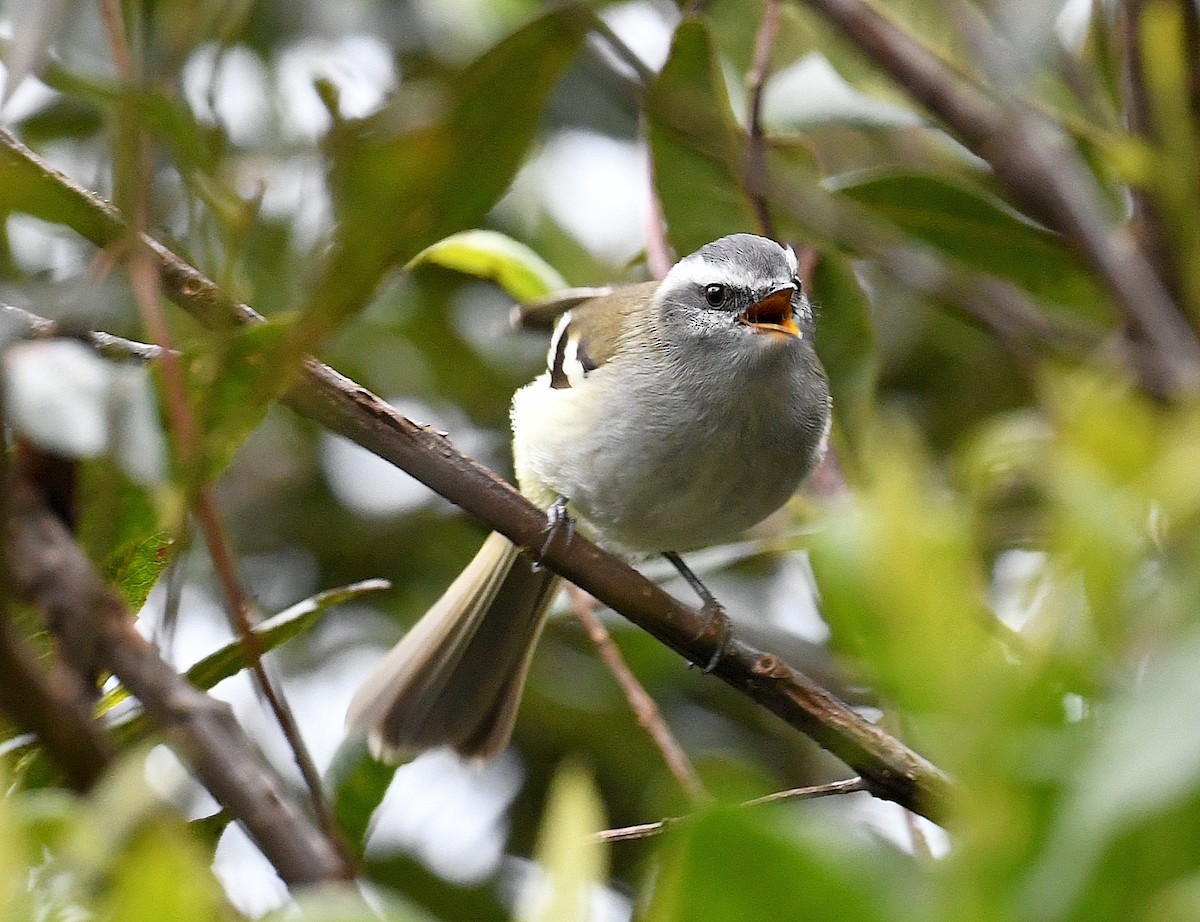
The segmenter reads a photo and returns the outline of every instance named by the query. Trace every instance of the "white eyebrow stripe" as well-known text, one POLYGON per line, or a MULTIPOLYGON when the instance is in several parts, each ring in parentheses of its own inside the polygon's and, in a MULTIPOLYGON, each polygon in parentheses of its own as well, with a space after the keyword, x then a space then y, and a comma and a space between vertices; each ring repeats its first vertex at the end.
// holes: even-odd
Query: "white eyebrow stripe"
POLYGON ((798 271, 798 259, 796 253, 791 245, 787 245, 784 249, 785 255, 790 271, 794 276, 798 271))
POLYGON ((703 285, 713 283, 722 283, 742 287, 753 287, 761 281, 750 273, 725 263, 712 263, 697 256, 690 256, 676 264, 670 271, 664 280, 664 286, 673 289, 681 288, 687 285, 703 285))

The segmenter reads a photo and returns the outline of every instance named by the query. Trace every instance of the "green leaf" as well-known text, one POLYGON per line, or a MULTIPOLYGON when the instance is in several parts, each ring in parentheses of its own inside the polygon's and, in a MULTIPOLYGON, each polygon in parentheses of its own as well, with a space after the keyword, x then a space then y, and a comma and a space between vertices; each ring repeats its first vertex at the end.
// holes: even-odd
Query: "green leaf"
POLYGON ((1029 291, 1061 303, 1092 308, 1105 302, 1082 262, 1060 236, 1031 223, 994 198, 973 187, 941 177, 912 172, 889 172, 864 176, 845 177, 831 182, 834 189, 895 224, 903 231, 934 246, 965 265, 1011 280, 1029 291))
POLYGON ((879 360, 871 318, 870 302, 855 276, 850 260, 836 252, 826 251, 821 254, 813 279, 813 298, 817 315, 816 348, 829 377, 836 425, 845 446, 853 456, 861 449, 860 440, 872 413, 879 360))
POLYGON ((325 786, 331 792, 334 813, 350 844, 361 856, 369 829, 371 819, 392 781, 397 767, 377 761, 370 755, 365 737, 360 734, 352 734, 344 739, 336 751, 327 773, 325 786))
MULTIPOLYGON (((7 918, 9 913, 16 920, 23 911, 28 912, 29 908, 27 903, 29 886, 26 855, 26 837, 17 809, 18 799, 11 795, 0 798, 0 908, 0 918, 7 918)), ((5 772, 2 778, 6 788, 11 780, 5 772)))
POLYGON ((366 304, 386 270, 403 264, 444 237, 479 224, 512 180, 532 139, 547 97, 578 48, 591 21, 590 13, 569 7, 543 15, 493 47, 454 79, 444 98, 432 98, 427 87, 405 85, 388 108, 367 119, 341 123, 331 132, 325 147, 331 162, 330 183, 339 224, 335 245, 309 300, 300 336, 310 345, 366 304))
POLYGON ((761 922, 765 920, 810 920, 858 922, 891 922, 919 918, 914 881, 904 873, 898 856, 882 847, 849 842, 845 837, 822 842, 795 834, 795 824, 785 825, 779 812, 768 809, 724 808, 707 811, 668 833, 668 844, 645 922, 761 922))
POLYGON ((450 236, 427 248, 412 259, 406 268, 410 270, 427 263, 435 264, 495 282, 519 303, 527 303, 566 287, 566 282, 559 273, 528 246, 501 233, 488 230, 472 230, 450 236))
MULTIPOLYGON (((263 653, 273 650, 313 626, 329 609, 366 593, 390 588, 390 583, 381 579, 371 579, 319 593, 294 605, 261 623, 253 629, 263 653)), ((189 682, 200 689, 209 690, 221 681, 238 673, 248 665, 244 647, 239 637, 194 664, 187 672, 189 682)), ((103 696, 98 706, 100 712, 105 712, 129 696, 124 686, 118 685, 103 696)))
POLYGON ((221 472, 252 430, 262 421, 270 404, 286 391, 296 369, 297 354, 292 349, 290 320, 273 320, 235 330, 209 334, 185 352, 184 363, 192 409, 203 433, 202 476, 209 480, 221 472))
MULTIPOLYGON (((1191 813, 1191 828, 1178 830, 1177 839, 1191 842, 1194 850, 1195 835, 1194 820, 1200 799, 1200 736, 1179 729, 1191 725, 1200 690, 1200 633, 1178 638, 1175 647, 1142 664, 1145 669, 1136 684, 1130 682, 1109 706, 1095 728, 1090 749, 1079 763, 1041 859, 1028 884, 1026 899, 1048 920, 1062 915, 1080 895, 1107 851, 1122 844, 1121 838, 1141 825, 1152 826, 1164 834, 1191 813)), ((1123 883, 1126 888, 1144 889, 1162 870, 1146 866, 1123 883)))
MULTIPOLYGON (((868 430, 860 459, 864 471, 855 486, 854 503, 838 508, 812 542, 812 562, 822 597, 822 615, 830 625, 834 646, 856 657, 885 701, 891 701, 918 720, 939 726, 947 712, 965 720, 987 706, 982 689, 993 687, 1000 674, 999 651, 985 632, 988 617, 979 594, 979 574, 966 518, 960 508, 938 488, 936 476, 910 428, 895 425, 868 430)), ((961 740, 944 739, 947 750, 934 759, 962 758, 969 749, 961 740)))
MULTIPOLYGON (((502 903, 496 887, 488 882, 471 886, 448 882, 425 866, 421 861, 405 853, 400 853, 381 859, 373 859, 365 862, 365 876, 372 882, 403 893, 407 899, 451 922, 466 920, 473 922, 511 922, 512 916, 502 903)), ((321 922, 325 922, 325 916, 316 916, 321 922)))
POLYGON ((175 547, 171 521, 177 517, 173 511, 170 491, 151 493, 131 480, 110 459, 98 459, 81 464, 79 540, 92 559, 97 562, 104 580, 116 588, 131 609, 138 610, 172 557, 175 547))
POLYGON ((240 919, 228 902, 222 888, 210 869, 211 857, 202 851, 178 820, 162 814, 148 821, 135 831, 118 854, 109 873, 104 915, 116 919, 169 919, 173 922, 215 922, 240 919))
POLYGON ((522 922, 587 922, 592 918, 591 903, 594 888, 605 880, 607 862, 606 847, 594 837, 604 826, 604 810, 598 794, 589 776, 580 767, 568 764, 559 770, 550 786, 548 803, 535 854, 541 872, 534 891, 518 915, 522 922))
POLYGON ((690 19, 678 26, 668 61, 646 92, 646 131, 652 158, 656 189, 661 201, 669 239, 679 254, 686 254, 725 234, 754 230, 756 219, 736 168, 743 145, 712 39, 702 20, 690 19))

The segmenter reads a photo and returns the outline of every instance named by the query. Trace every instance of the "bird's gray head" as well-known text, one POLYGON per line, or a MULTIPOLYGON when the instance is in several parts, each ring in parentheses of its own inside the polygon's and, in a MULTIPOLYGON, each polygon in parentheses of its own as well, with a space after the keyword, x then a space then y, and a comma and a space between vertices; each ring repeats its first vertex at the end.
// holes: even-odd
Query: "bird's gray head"
POLYGON ((679 261, 665 277, 656 294, 660 323, 671 331, 668 341, 705 340, 740 344, 741 349, 793 348, 812 347, 813 321, 811 308, 797 277, 797 260, 794 252, 765 237, 748 234, 736 234, 718 239, 679 261))

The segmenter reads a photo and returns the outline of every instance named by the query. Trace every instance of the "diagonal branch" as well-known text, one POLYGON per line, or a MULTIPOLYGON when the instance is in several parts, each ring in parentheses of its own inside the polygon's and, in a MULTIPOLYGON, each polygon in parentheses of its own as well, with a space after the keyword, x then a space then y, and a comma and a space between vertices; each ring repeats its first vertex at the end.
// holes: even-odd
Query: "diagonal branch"
POLYGON ((865 0, 802 0, 836 25, 876 63, 889 72, 906 92, 948 126, 966 146, 990 164, 994 172, 1029 212, 1071 240, 1105 283, 1127 322, 1152 349, 1158 360, 1157 381, 1146 382, 1151 389, 1168 393, 1200 386, 1200 340, 1183 317, 1166 286, 1125 228, 1117 226, 1106 214, 1097 186, 1074 148, 1044 120, 1024 108, 1001 103, 959 79, 919 41, 865 0))
POLYGON ((292 804, 227 706, 186 683, 134 628, 133 615, 118 596, 101 579, 81 548, 32 487, 18 480, 10 491, 7 549, 13 589, 54 617, 87 625, 96 634, 98 660, 140 699, 150 719, 165 733, 216 800, 238 818, 287 884, 302 884, 351 878, 353 872, 314 825, 292 804))
POLYGON ((570 607, 576 619, 581 625, 621 689, 634 716, 659 750, 668 769, 691 800, 697 804, 711 799, 693 764, 675 737, 654 700, 632 672, 612 638, 594 610, 594 601, 571 583, 566 586, 570 607))
MULTIPOLYGON (((310 357, 284 402, 292 409, 384 458, 518 544, 538 551, 545 542, 545 513, 490 471, 458 452, 441 433, 408 420, 365 388, 310 357)), ((950 781, 940 769, 866 720, 782 659, 734 638, 729 641, 714 674, 806 734, 852 767, 871 792, 933 819, 946 814, 950 781)), ((644 629, 696 665, 708 665, 721 640, 707 632, 708 615, 684 605, 623 562, 577 534, 544 550, 543 563, 644 629)), ((0 131, 0 171, 20 169, 26 181, 53 188, 57 206, 47 219, 64 222, 98 246, 107 246, 124 233, 120 216, 113 207, 44 164, 9 133, 0 131)), ((226 328, 261 321, 255 311, 226 297, 212 281, 162 245, 144 235, 143 240, 157 260, 165 294, 207 327, 226 328)))

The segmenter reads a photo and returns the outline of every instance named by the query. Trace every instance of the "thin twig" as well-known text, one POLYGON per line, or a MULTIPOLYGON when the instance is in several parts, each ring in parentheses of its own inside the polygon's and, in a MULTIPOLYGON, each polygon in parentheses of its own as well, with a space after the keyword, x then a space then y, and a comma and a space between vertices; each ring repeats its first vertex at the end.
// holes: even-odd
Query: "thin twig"
POLYGON ((264 664, 262 646, 253 629, 252 610, 241 587, 228 538, 216 507, 211 488, 203 479, 201 468, 201 437, 197 423, 187 401, 181 357, 172 345, 169 329, 160 306, 160 281, 156 262, 144 246, 136 244, 128 267, 135 296, 143 319, 160 349, 159 357, 170 434, 186 479, 192 480, 192 507, 208 550, 221 592, 227 617, 240 638, 257 687, 280 727, 302 777, 314 811, 322 828, 337 848, 344 848, 336 821, 324 796, 320 775, 303 739, 293 713, 284 696, 277 691, 264 664))
POLYGON ((743 179, 761 234, 776 239, 774 222, 771 215, 766 195, 769 183, 767 179, 766 142, 762 125, 762 109, 763 91, 770 66, 772 52, 778 32, 781 15, 781 0, 766 0, 762 19, 756 36, 752 64, 746 79, 749 115, 747 130, 746 165, 743 179))
MULTIPOLYGON (((201 469, 202 434, 188 403, 181 359, 173 349, 170 332, 160 305, 161 285, 157 263, 141 241, 150 213, 153 171, 149 146, 139 124, 130 118, 125 124, 135 183, 134 219, 129 231, 130 254, 128 271, 141 319, 162 351, 159 357, 170 437, 191 495, 193 511, 204 536, 224 600, 227 617, 239 635, 258 688, 283 732, 307 789, 316 816, 331 842, 343 849, 337 823, 324 797, 320 775, 302 738, 295 717, 283 696, 276 690, 262 661, 263 650, 253 630, 251 610, 240 585, 229 541, 201 469)), ((100 0, 114 62, 128 89, 141 82, 114 0, 100 0)))
POLYGON ((595 612, 592 598, 572 584, 566 586, 573 614, 583 627, 601 658, 620 686, 638 722, 647 732, 660 751, 669 770, 692 800, 705 801, 710 797, 690 760, 674 736, 657 705, 630 669, 610 635, 595 612))
MULTIPOLYGON (((805 800, 867 791, 868 787, 862 778, 856 777, 825 784, 795 788, 770 794, 737 804, 739 808, 753 807, 788 799, 805 800)), ((602 842, 614 842, 638 840, 658 835, 668 828, 688 821, 692 817, 676 816, 654 822, 604 830, 594 834, 592 838, 602 842)))
POLYGON ((9 492, 10 506, 7 533, 7 550, 14 590, 47 612, 48 617, 87 625, 97 636, 96 652, 101 665, 113 672, 140 701, 151 721, 164 732, 214 798, 240 821, 261 851, 289 885, 350 879, 354 871, 318 829, 292 803, 226 705, 201 692, 177 674, 136 630, 133 615, 115 592, 99 576, 90 560, 30 485, 18 481, 9 492))
POLYGON ((605 43, 616 57, 628 66, 633 72, 635 79, 635 86, 642 88, 653 79, 654 73, 630 47, 616 34, 602 17, 597 15, 592 19, 592 29, 605 43))

